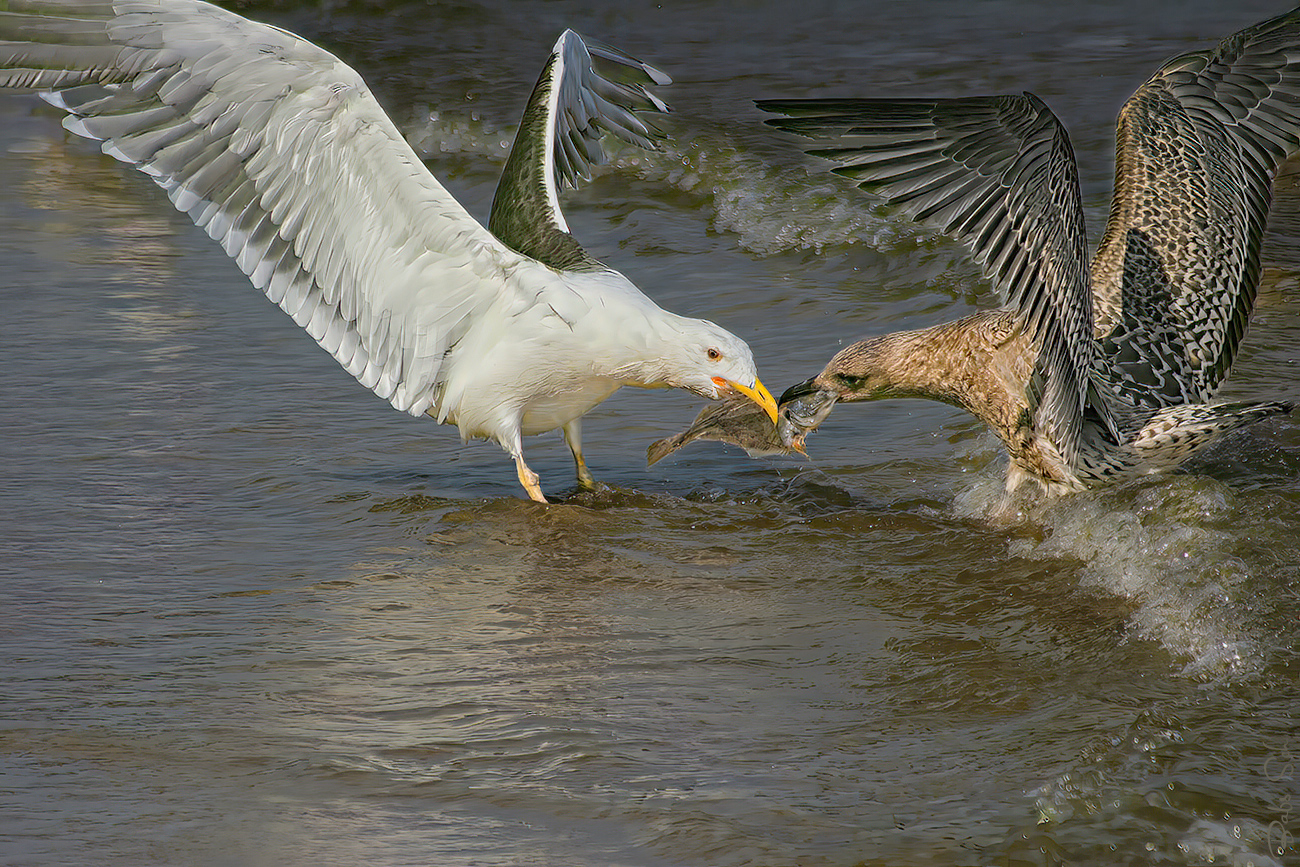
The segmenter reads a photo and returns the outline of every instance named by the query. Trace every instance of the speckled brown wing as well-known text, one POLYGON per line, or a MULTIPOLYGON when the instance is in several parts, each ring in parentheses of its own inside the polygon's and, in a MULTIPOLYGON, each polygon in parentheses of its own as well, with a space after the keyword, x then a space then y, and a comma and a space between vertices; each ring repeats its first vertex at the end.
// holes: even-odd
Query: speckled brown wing
MULTIPOLYGON (((1073 461, 1097 353, 1088 280, 1087 246, 1076 166, 1066 130, 1042 101, 1028 93, 1021 95, 936 100, 840 99, 759 101, 759 108, 788 116, 768 121, 772 125, 819 141, 810 153, 840 163, 834 171, 858 181, 860 187, 899 207, 904 214, 953 236, 967 244, 1009 307, 1018 311, 1041 351, 1028 398, 1038 426, 1073 461)), ((1102 403, 1093 408, 1109 424, 1109 408, 1102 403)))
POLYGON ((1252 311, 1260 274, 1260 250, 1271 201, 1272 180, 1280 163, 1300 147, 1300 9, 1235 33, 1211 51, 1184 54, 1169 61, 1127 101, 1118 118, 1116 184, 1108 225, 1091 270, 1101 349, 1111 368, 1112 388, 1136 406, 1160 407, 1208 401, 1228 373, 1252 311))

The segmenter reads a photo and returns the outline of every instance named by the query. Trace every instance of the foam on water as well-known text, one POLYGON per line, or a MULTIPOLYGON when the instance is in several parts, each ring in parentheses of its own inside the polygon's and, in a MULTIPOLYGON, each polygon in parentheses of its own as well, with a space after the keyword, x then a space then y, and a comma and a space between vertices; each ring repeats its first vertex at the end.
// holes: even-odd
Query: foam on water
POLYGON ((427 159, 439 154, 463 154, 484 156, 503 164, 509 153, 514 136, 513 130, 502 130, 484 122, 474 114, 467 116, 453 112, 445 113, 434 110, 420 111, 420 120, 407 124, 406 139, 413 149, 427 159))
POLYGON ((845 182, 822 171, 813 172, 807 168, 770 165, 755 155, 745 153, 729 144, 698 137, 689 142, 671 141, 663 152, 643 161, 643 176, 681 190, 710 196, 715 210, 714 229, 736 234, 740 248, 759 255, 808 250, 819 252, 827 247, 863 242, 886 253, 901 243, 929 233, 907 222, 888 219, 866 205, 866 200, 845 182))
POLYGON ((1232 529, 1239 516, 1237 499, 1231 488, 1211 478, 1191 474, 1146 478, 1118 488, 1046 500, 1024 485, 1008 505, 1002 486, 1002 467, 995 462, 980 472, 980 479, 956 498, 956 511, 968 517, 1020 521, 1042 530, 1011 541, 1010 554, 1031 559, 1071 558, 1083 562, 1082 584, 1132 601, 1132 634, 1159 643, 1183 662, 1182 674, 1207 680, 1247 678, 1264 664, 1264 651, 1251 632, 1246 602, 1252 567, 1239 555, 1240 537, 1232 529))
MULTIPOLYGON (((710 202, 715 212, 711 223, 716 231, 734 233, 740 248, 763 257, 789 251, 820 251, 824 248, 855 243, 868 245, 886 253, 935 234, 910 222, 891 219, 879 213, 847 182, 817 167, 773 165, 714 135, 696 135, 689 139, 669 138, 655 151, 646 151, 606 137, 602 144, 609 158, 607 165, 595 171, 621 171, 710 202)), ((514 137, 514 130, 497 128, 477 117, 431 111, 411 126, 406 138, 417 152, 426 155, 479 155, 503 165, 514 137)))

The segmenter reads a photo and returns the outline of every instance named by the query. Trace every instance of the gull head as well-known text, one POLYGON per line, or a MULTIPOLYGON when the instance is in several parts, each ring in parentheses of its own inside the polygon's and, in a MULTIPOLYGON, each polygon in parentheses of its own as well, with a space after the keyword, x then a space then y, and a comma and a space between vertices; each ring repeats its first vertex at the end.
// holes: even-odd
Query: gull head
POLYGON ((713 401, 734 394, 742 395, 762 407, 774 424, 777 418, 776 401, 758 377, 751 350, 744 341, 722 328, 705 320, 685 320, 679 327, 673 341, 673 369, 665 384, 689 390, 713 401))
POLYGON ((818 375, 788 388, 779 399, 777 426, 780 438, 787 449, 802 445, 806 436, 822 423, 837 403, 877 399, 895 393, 895 383, 885 359, 886 339, 868 339, 851 345, 835 355, 818 375))

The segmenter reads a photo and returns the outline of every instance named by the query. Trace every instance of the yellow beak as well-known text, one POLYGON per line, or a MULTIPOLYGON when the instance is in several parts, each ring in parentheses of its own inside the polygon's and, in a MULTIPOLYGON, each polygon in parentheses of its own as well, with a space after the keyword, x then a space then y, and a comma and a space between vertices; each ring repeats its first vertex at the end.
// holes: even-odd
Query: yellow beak
POLYGON ((777 422, 778 410, 776 401, 760 380, 756 379, 752 388, 721 377, 713 377, 713 383, 723 390, 732 390, 738 392, 753 401, 766 411, 774 424, 777 422))

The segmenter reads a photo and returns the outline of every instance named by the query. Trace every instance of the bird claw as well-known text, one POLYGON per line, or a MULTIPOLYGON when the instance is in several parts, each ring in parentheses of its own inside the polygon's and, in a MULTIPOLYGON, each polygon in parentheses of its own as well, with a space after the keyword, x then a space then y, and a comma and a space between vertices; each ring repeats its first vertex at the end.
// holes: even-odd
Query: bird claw
POLYGON ((540 503, 549 503, 540 488, 539 476, 528 467, 521 458, 516 458, 517 472, 519 480, 531 499, 540 503))

